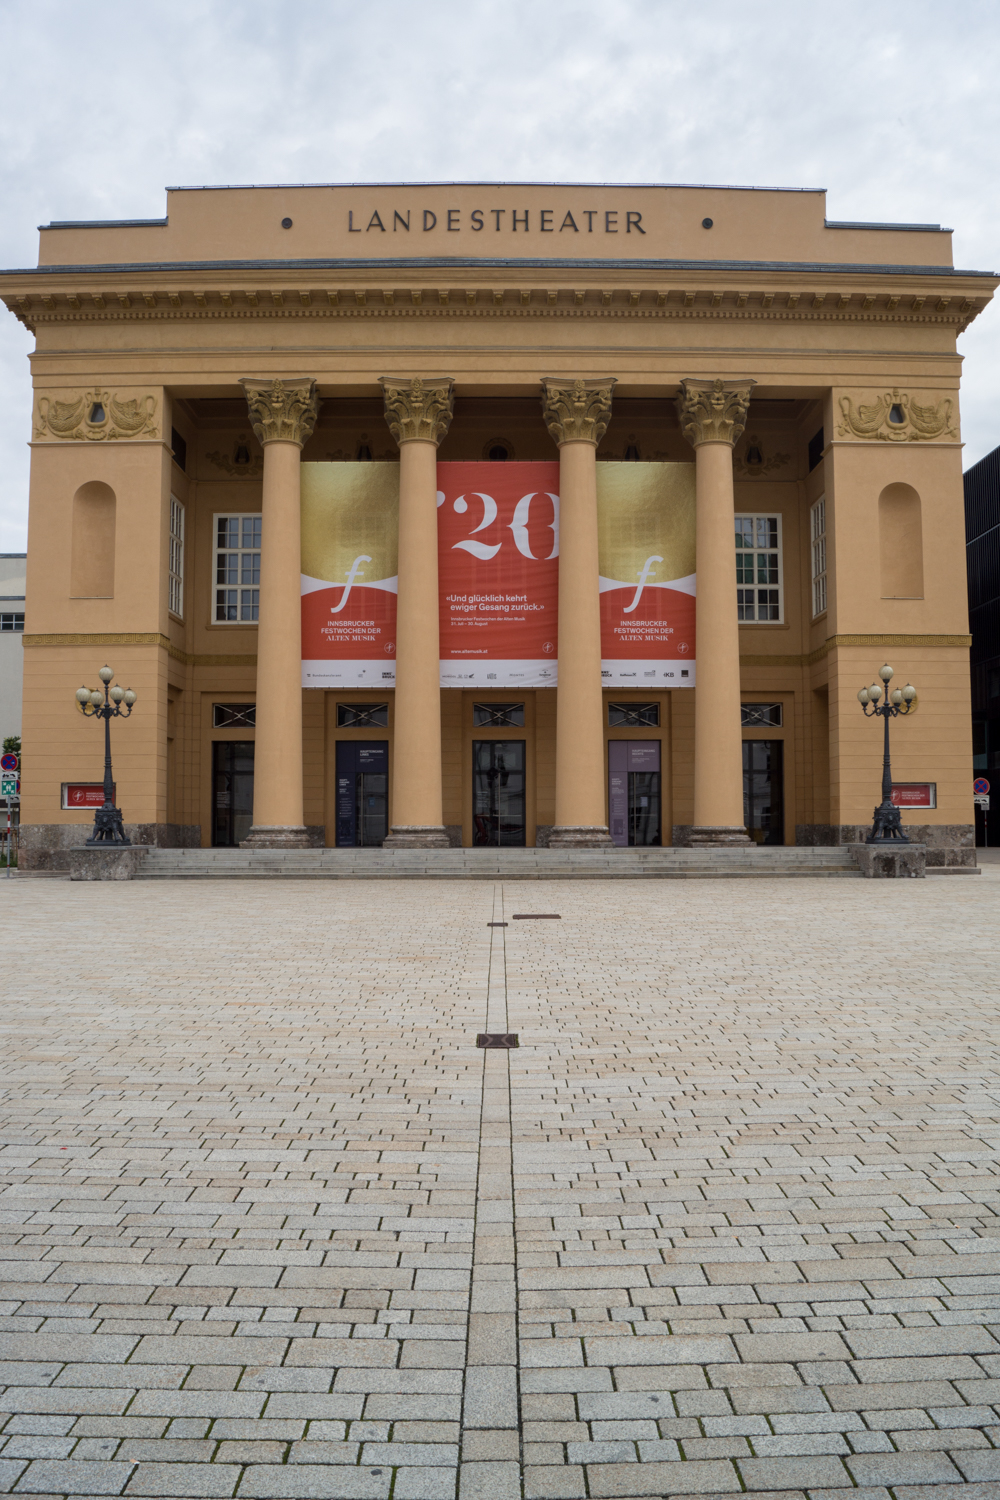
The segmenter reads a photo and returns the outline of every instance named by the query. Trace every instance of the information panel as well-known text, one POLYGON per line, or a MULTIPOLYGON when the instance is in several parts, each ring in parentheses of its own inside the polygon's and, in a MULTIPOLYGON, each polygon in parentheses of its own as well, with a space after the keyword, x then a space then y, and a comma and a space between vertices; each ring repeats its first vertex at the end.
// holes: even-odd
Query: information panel
POLYGON ((395 683, 399 463, 330 462, 301 464, 302 582, 302 685, 311 688, 390 687, 395 683))
POLYGON ((442 462, 437 468, 440 613, 440 666, 442 687, 544 687, 556 684, 559 521, 559 462, 442 462))
POLYGON ((695 491, 694 464, 683 463, 598 462, 597 471, 603 684, 608 687, 674 688, 695 686, 695 491))

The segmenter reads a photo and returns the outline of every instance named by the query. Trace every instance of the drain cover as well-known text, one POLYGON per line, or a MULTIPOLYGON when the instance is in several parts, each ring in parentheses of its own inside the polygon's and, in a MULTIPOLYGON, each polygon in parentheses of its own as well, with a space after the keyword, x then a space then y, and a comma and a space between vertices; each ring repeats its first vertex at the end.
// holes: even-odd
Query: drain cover
POLYGON ((500 1048, 511 1049, 519 1046, 518 1033, 479 1033, 476 1039, 476 1047, 481 1048, 500 1048))
POLYGON ((520 914, 513 914, 513 920, 561 920, 561 914, 549 913, 524 913, 520 914))

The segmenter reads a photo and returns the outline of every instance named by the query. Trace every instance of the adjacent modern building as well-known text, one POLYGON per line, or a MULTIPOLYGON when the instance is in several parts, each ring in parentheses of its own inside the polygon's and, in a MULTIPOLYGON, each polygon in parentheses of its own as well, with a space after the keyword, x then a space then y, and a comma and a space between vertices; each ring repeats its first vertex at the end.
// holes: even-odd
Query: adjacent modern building
POLYGON ((1000 448, 995 449, 967 471, 964 477, 970 631, 972 636, 971 657, 971 678, 974 776, 989 782, 988 802, 976 807, 976 843, 995 847, 1000 841, 1000 448))
POLYGON ((106 661, 139 696, 132 716, 113 725, 117 797, 135 837, 165 845, 452 845, 835 844, 857 840, 880 797, 881 736, 856 699, 885 660, 917 688, 916 710, 893 729, 893 770, 904 823, 938 865, 974 860, 966 585, 957 338, 992 297, 997 277, 953 267, 948 229, 829 221, 823 192, 648 185, 391 185, 171 189, 163 220, 46 225, 37 266, 0 273, 0 297, 36 338, 24 681, 24 861, 51 864, 89 821, 102 771, 101 733, 73 697, 106 661))

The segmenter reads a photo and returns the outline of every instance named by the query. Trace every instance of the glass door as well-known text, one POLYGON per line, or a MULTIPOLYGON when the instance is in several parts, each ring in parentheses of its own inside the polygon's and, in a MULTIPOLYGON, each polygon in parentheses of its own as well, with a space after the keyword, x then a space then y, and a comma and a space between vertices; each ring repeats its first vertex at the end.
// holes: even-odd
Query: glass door
POLYGON ((254 774, 254 742, 218 742, 213 742, 212 802, 212 846, 217 847, 237 847, 247 836, 252 825, 254 774))
POLYGON ((609 829, 613 843, 620 847, 659 846, 662 842, 661 803, 660 742, 611 740, 608 745, 609 785, 609 829))
POLYGON ((473 744, 473 846, 525 846, 526 823, 525 740, 475 740, 473 744))
POLYGON ((381 846, 388 833, 388 742, 337 741, 336 750, 336 843, 338 847, 366 847, 381 846))
POLYGON ((744 814, 745 826, 751 839, 758 844, 784 845, 783 774, 783 740, 744 740, 743 746, 744 814))

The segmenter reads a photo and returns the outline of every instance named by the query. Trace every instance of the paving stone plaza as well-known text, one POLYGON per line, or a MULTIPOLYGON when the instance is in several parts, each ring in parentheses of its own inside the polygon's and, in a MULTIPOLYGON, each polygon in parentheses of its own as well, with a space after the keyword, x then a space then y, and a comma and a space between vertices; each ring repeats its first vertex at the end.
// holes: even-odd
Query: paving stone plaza
POLYGON ((520 1500, 750 1494, 823 1500, 855 1487, 869 1500, 1000 1496, 1000 1203, 996 915, 1000 865, 970 880, 134 882, 0 881, 5 924, 0 1319, 0 1489, 33 1496, 254 1497, 260 1500, 520 1500), (517 1050, 476 1048, 478 1032, 519 1034, 517 1050))

